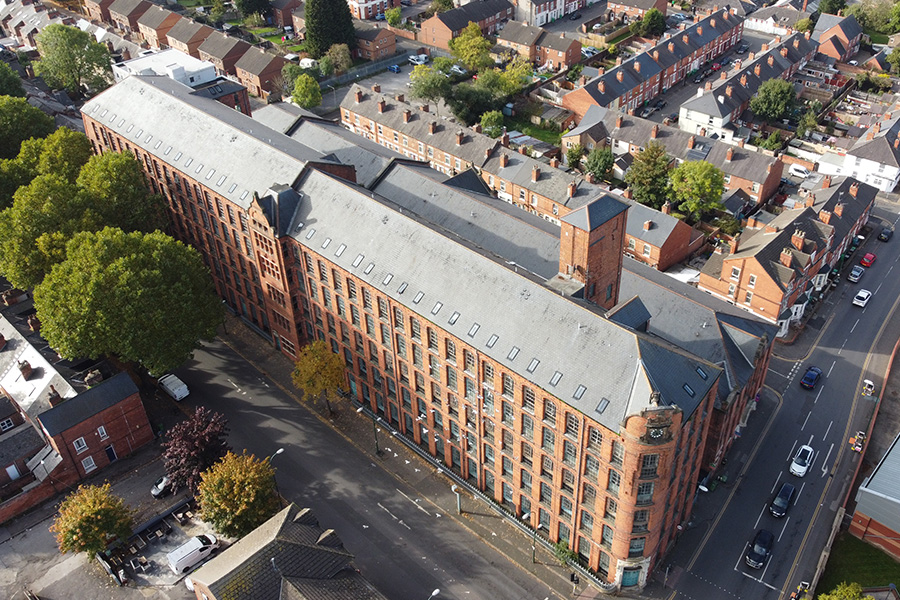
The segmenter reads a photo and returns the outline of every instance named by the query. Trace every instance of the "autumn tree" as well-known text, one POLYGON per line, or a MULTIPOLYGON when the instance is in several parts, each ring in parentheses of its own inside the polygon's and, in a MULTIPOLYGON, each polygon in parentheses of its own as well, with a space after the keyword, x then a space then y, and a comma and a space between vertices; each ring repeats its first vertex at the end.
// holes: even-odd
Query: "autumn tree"
POLYGON ((133 524, 133 513, 123 500, 111 493, 110 483, 99 486, 89 485, 79 486, 77 490, 66 497, 60 506, 57 517, 49 530, 55 534, 58 546, 61 552, 84 552, 90 557, 106 549, 108 542, 113 536, 123 541, 131 537, 133 524))
POLYGON ((669 172, 670 182, 672 193, 676 201, 680 203, 678 208, 699 220, 703 215, 715 209, 721 208, 721 197, 724 190, 724 177, 722 171, 709 162, 703 161, 684 161, 669 172))
POLYGON ((859 583, 851 583, 843 582, 834 589, 827 593, 817 594, 818 600, 866 600, 869 596, 864 595, 862 587, 859 583))
POLYGON ((794 30, 801 32, 812 31, 814 28, 814 24, 810 18, 804 18, 797 21, 794 26, 794 30))
POLYGON ((227 419, 221 414, 210 411, 201 406, 196 408, 193 415, 169 429, 163 442, 164 450, 163 458, 167 474, 175 487, 186 487, 196 496, 202 481, 202 474, 230 451, 226 440, 228 432, 227 419))
POLYGON ((434 9, 434 13, 438 13, 445 12, 451 10, 455 7, 453 0, 433 0, 433 1, 430 7, 434 9))
POLYGON ((325 55, 329 48, 336 44, 345 44, 351 49, 356 47, 356 35, 348 3, 343 0, 307 0, 305 12, 306 38, 305 42, 307 51, 314 58, 319 58, 325 55))
POLYGON ((799 137, 804 137, 808 132, 815 131, 818 125, 818 119, 815 112, 812 110, 807 110, 801 118, 798 124, 796 135, 799 137))
POLYGON ((494 63, 489 54, 493 44, 483 36, 481 29, 476 23, 470 22, 466 28, 461 31, 459 35, 448 42, 451 53, 463 63, 470 70, 477 71, 494 63))
POLYGON ((592 174, 596 180, 608 180, 611 174, 614 164, 615 159, 611 150, 607 147, 595 147, 588 155, 584 162, 584 167, 587 172, 592 174))
POLYGON ((328 49, 326 55, 331 61, 333 65, 335 73, 339 74, 344 73, 349 70, 352 65, 352 60, 349 48, 346 44, 335 44, 328 49))
POLYGON ((333 412, 330 401, 337 399, 339 393, 344 392, 346 383, 345 364, 340 355, 332 352, 328 344, 321 340, 315 340, 301 350, 291 375, 294 385, 308 398, 312 400, 322 397, 329 413, 333 412))
POLYGON ((670 158, 666 152, 665 146, 655 141, 650 141, 643 152, 636 155, 631 166, 625 174, 625 181, 637 202, 659 209, 666 202, 668 195, 668 183, 670 158))
POLYGON ((886 59, 888 63, 892 66, 892 71, 896 72, 900 72, 900 47, 895 47, 887 54, 886 59))
POLYGON ((0 61, 0 95, 19 97, 25 97, 25 91, 21 79, 17 73, 5 62, 0 61))
POLYGON ((216 294, 209 271, 196 250, 162 233, 126 233, 119 229, 107 227, 100 231, 77 233, 66 246, 65 260, 55 265, 34 290, 34 302, 42 327, 41 334, 61 356, 69 359, 115 355, 123 360, 141 363, 151 374, 161 374, 178 366, 189 358, 201 339, 211 339, 223 318, 222 302, 216 294))
POLYGON ((820 0, 818 7, 821 14, 836 14, 846 8, 846 0, 820 0))
POLYGON ((765 81, 759 87, 756 94, 751 98, 750 107, 754 114, 770 121, 776 121, 789 115, 796 102, 796 93, 792 82, 779 78, 774 78, 765 81))
POLYGON ((393 8, 386 10, 384 14, 389 25, 393 27, 400 27, 402 21, 401 12, 401 8, 398 6, 393 8))
POLYGON ((446 98, 450 91, 451 87, 449 79, 433 67, 426 65, 416 65, 410 75, 410 95, 414 98, 422 99, 434 103, 436 111, 440 100, 446 98))
POLYGON ((217 532, 234 537, 242 537, 270 518, 282 505, 275 486, 275 470, 268 459, 258 460, 245 452, 242 456, 229 452, 219 461, 201 474, 201 482, 199 486, 199 498, 203 519, 213 525, 217 532))
POLYGON ((322 103, 322 97, 320 85, 315 79, 308 74, 304 73, 299 76, 295 81, 291 98, 293 102, 302 108, 312 108, 318 106, 322 103))
POLYGON ((37 44, 41 58, 35 65, 35 72, 43 77, 51 87, 62 89, 79 96, 85 87, 97 91, 107 88, 112 81, 110 53, 106 46, 96 41, 91 34, 78 28, 60 24, 50 24, 37 35, 37 44))
POLYGON ((23 98, 7 96, 0 96, 0 159, 11 159, 18 155, 22 142, 30 138, 45 137, 54 131, 55 127, 53 119, 38 109, 32 106, 23 98))

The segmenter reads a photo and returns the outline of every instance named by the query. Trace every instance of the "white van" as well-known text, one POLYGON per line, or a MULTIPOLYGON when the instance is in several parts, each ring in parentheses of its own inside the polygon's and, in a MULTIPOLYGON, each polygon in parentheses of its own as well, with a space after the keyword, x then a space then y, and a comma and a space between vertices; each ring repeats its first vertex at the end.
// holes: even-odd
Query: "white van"
POLYGON ((215 536, 211 534, 204 534, 195 536, 177 548, 166 555, 168 565, 175 574, 179 575, 187 572, 210 556, 219 547, 219 543, 215 536))
POLYGON ((318 69, 320 64, 314 59, 306 57, 299 60, 299 64, 301 68, 308 69, 318 69))
POLYGON ((789 168, 789 172, 790 174, 799 178, 804 179, 810 176, 810 171, 805 167, 801 165, 797 164, 791 164, 789 168))
POLYGON ((176 401, 180 401, 189 395, 189 390, 187 385, 174 374, 169 374, 159 378, 159 384, 162 389, 176 401))

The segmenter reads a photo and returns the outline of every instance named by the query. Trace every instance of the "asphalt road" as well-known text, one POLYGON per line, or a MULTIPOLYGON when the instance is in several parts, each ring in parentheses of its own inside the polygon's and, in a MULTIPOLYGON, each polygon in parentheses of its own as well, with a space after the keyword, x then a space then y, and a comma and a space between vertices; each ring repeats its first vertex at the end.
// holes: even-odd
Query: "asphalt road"
MULTIPOLYGON (((684 570, 672 586, 671 598, 731 597, 745 599, 775 599, 795 589, 800 580, 810 581, 837 512, 847 494, 859 455, 850 451, 847 439, 860 429, 865 429, 874 404, 871 398, 861 396, 862 379, 873 379, 880 390, 889 355, 898 336, 890 322, 900 296, 900 279, 893 272, 900 256, 900 245, 896 241, 881 243, 875 239, 880 227, 873 218, 873 233, 852 259, 855 264, 865 252, 875 252, 879 257, 858 284, 842 282, 815 318, 823 320, 819 339, 807 356, 792 360, 774 359, 766 383, 784 398, 768 415, 754 415, 751 419, 763 416, 765 430, 752 451, 744 453, 729 465, 732 479, 739 475, 724 509, 712 525, 712 531, 688 563, 677 566, 684 570), (776 539, 770 561, 761 569, 752 569, 744 563, 744 553, 755 532, 762 527, 772 532, 776 539), (786 517, 777 520, 766 508, 782 482, 791 481, 799 491, 786 517), (806 476, 798 479, 787 471, 796 449, 806 443, 815 449, 814 462, 806 476), (815 390, 807 391, 798 384, 808 365, 819 366, 825 373, 815 390), (875 292, 866 309, 851 306, 852 297, 860 287, 875 292)), ((898 219, 896 206, 877 206, 875 214, 896 225, 898 219)))
MULTIPOLYGON (((365 577, 389 598, 426 599, 434 589, 441 589, 440 599, 512 600, 549 598, 546 587, 483 543, 479 539, 378 466, 345 439, 258 374, 249 364, 217 340, 195 353, 194 359, 177 372, 191 388, 191 395, 183 402, 189 407, 200 403, 227 416, 230 426, 229 442, 237 452, 245 448, 259 457, 271 456, 281 446, 286 450, 273 459, 281 494, 299 505, 312 507, 322 527, 335 529, 347 549, 356 556, 355 563, 365 577)), ((421 478, 432 477, 431 471, 423 465, 421 478)), ((382 435, 382 446, 397 443, 382 435)))

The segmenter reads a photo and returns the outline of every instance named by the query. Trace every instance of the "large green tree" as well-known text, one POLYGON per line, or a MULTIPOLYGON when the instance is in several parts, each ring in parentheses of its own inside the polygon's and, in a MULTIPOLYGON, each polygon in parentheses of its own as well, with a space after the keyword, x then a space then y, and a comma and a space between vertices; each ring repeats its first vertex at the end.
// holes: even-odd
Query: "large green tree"
POLYGON ((843 582, 834 589, 828 592, 817 595, 818 600, 865 600, 870 597, 863 594, 862 586, 858 583, 851 583, 843 582))
POLYGON ((335 44, 345 44, 351 49, 356 47, 356 36, 352 21, 349 5, 343 0, 308 0, 306 4, 305 16, 306 32, 306 49, 313 58, 320 58, 335 44))
POLYGON ((133 513, 123 500, 111 493, 110 483, 99 486, 88 485, 82 486, 65 498, 60 506, 57 517, 49 530, 55 534, 60 552, 83 552, 91 557, 107 548, 108 542, 113 536, 123 541, 131 537, 133 524, 133 513))
POLYGON ((37 44, 41 58, 35 65, 35 72, 43 77, 51 87, 63 89, 75 95, 81 95, 84 85, 95 92, 104 89, 111 84, 111 61, 109 52, 106 46, 98 42, 88 33, 77 28, 60 24, 50 24, 37 35, 37 44))
POLYGON ((637 202, 651 206, 658 209, 664 204, 668 197, 668 182, 670 157, 666 153, 665 146, 655 141, 650 141, 643 152, 636 155, 631 166, 625 174, 625 181, 628 185, 634 198, 637 202))
POLYGON ((199 486, 199 501, 204 520, 212 524, 216 531, 228 536, 241 537, 253 530, 272 516, 282 505, 275 486, 275 470, 268 459, 258 460, 250 454, 237 455, 229 451, 223 458, 201 474, 201 482, 199 486))
POLYGON ((566 163, 573 169, 580 169, 582 160, 585 153, 584 147, 580 144, 575 144, 574 146, 570 146, 566 152, 565 159, 566 157, 566 163))
POLYGON ((389 25, 393 27, 398 27, 402 24, 401 9, 399 6, 386 10, 384 14, 389 25))
POLYGON ((499 109, 501 105, 491 88, 481 85, 462 84, 454 86, 446 98, 446 102, 455 117, 468 126, 473 124, 479 120, 480 116, 486 112, 499 109))
POLYGON ((15 71, 5 62, 0 61, 0 95, 19 97, 25 97, 25 91, 21 79, 15 71))
POLYGON ((222 414, 213 412, 200 405, 190 417, 169 429, 163 442, 164 451, 163 458, 167 474, 175 488, 186 487, 193 494, 197 494, 202 480, 202 474, 230 451, 227 441, 228 427, 226 418, 222 414))
POLYGON ((655 8, 652 8, 646 12, 641 21, 642 25, 642 35, 655 37, 663 34, 667 27, 665 17, 662 12, 655 8))
POLYGON ((705 214, 712 210, 721 208, 721 196, 724 191, 724 177, 722 171, 710 163, 703 161, 685 161, 670 171, 669 175, 672 194, 678 203, 681 210, 691 215, 698 220, 705 214))
POLYGON ((809 132, 815 131, 818 125, 818 120, 814 110, 807 110, 801 118, 798 125, 796 133, 797 137, 804 137, 809 132))
POLYGON ((322 96, 319 83, 312 77, 308 74, 304 73, 297 77, 293 86, 292 97, 292 101, 299 106, 303 108, 311 108, 318 106, 322 103, 322 96))
POLYGON ((584 162, 584 166, 585 170, 593 175, 598 180, 608 180, 612 171, 615 160, 613 153, 608 147, 595 147, 588 155, 584 162))
POLYGON ((145 234, 139 232, 127 233, 115 228, 106 228, 101 231, 79 233, 67 243, 65 261, 57 264, 34 290, 34 301, 45 339, 61 356, 71 359, 84 356, 95 357, 112 354, 125 360, 139 362, 153 374, 160 374, 176 367, 189 358, 201 339, 211 339, 223 318, 222 302, 216 295, 209 272, 197 251, 160 232, 145 234))
POLYGON ((820 0, 818 7, 820 13, 835 14, 843 10, 846 6, 846 0, 820 0))
POLYGON ((349 47, 345 44, 335 44, 328 49, 326 55, 332 62, 335 73, 340 74, 347 72, 352 65, 352 59, 349 47))
POLYGON ((751 99, 750 107, 754 114, 770 121, 776 121, 789 115, 796 102, 796 94, 793 84, 789 81, 779 78, 773 78, 762 83, 758 89, 756 95, 751 99))
POLYGON ((480 123, 482 128, 482 132, 490 137, 495 138, 501 135, 504 122, 504 117, 501 111, 494 110, 492 111, 485 112, 481 117, 480 123))
POLYGON ((340 355, 333 353, 327 343, 321 340, 316 340, 305 346, 299 354, 291 375, 294 385, 308 398, 312 400, 322 397, 328 411, 332 413, 331 401, 336 400, 340 392, 345 390, 346 379, 345 372, 345 364, 340 355))
POLYGON ((235 0, 235 6, 242 15, 249 16, 254 14, 262 16, 270 10, 271 6, 269 0, 235 0))
POLYGON ((428 65, 417 65, 410 75, 410 95, 414 98, 425 100, 434 103, 436 111, 438 110, 438 104, 440 100, 446 99, 451 89, 451 84, 448 78, 438 70, 428 65))
POLYGON ((433 0, 430 8, 434 9, 434 13, 439 13, 454 9, 455 7, 453 0, 433 0))
POLYGON ((7 96, 0 96, 0 159, 11 159, 18 155, 22 142, 33 137, 45 137, 54 131, 55 127, 53 119, 38 109, 32 106, 23 98, 7 96))
POLYGON ((886 57, 886 59, 891 66, 893 72, 900 72, 900 47, 894 47, 891 51, 886 57))
POLYGON ((480 28, 476 23, 470 22, 466 28, 461 31, 459 35, 448 42, 451 53, 463 63, 469 70, 477 71, 493 64, 493 60, 490 56, 490 50, 493 45, 491 41, 484 37, 480 28))
POLYGON ((107 152, 92 157, 80 170, 76 184, 96 201, 97 206, 95 210, 102 216, 104 224, 130 231, 151 231, 164 228, 167 222, 164 202, 162 197, 148 193, 140 164, 135 156, 129 152, 107 152))
POLYGON ((92 149, 89 141, 84 134, 61 127, 45 138, 32 138, 24 141, 16 158, 7 160, 0 160, 0 210, 13 204, 13 195, 17 189, 30 183, 38 174, 53 174, 61 176, 67 182, 74 183, 81 168, 92 157, 92 149))

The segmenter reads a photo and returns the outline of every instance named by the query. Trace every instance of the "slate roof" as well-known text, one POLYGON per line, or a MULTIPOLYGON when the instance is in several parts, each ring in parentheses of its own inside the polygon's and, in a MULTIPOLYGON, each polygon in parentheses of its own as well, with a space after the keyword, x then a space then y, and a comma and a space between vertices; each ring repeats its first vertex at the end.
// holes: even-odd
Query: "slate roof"
MULTIPOLYGON (((537 45, 541 47, 564 52, 568 51, 574 43, 581 43, 576 40, 567 39, 563 34, 556 34, 548 32, 545 32, 543 36, 538 40, 537 45)), ((504 28, 508 27, 508 23, 504 28)))
POLYGON ((291 184, 296 180, 308 160, 323 160, 320 153, 216 101, 193 94, 192 89, 166 77, 132 76, 88 101, 82 109, 83 114, 102 121, 130 144, 137 147, 173 168, 192 170, 195 177, 202 177, 218 194, 243 207, 249 207, 254 193, 260 193, 277 183, 291 184), (121 106, 129 106, 129 111, 121 113, 121 106))
POLYGON ((499 43, 506 42, 527 46, 534 46, 544 33, 542 28, 530 25, 520 21, 509 21, 497 35, 497 40, 499 43))
POLYGON ((471 2, 462 6, 440 13, 434 16, 438 19, 453 32, 459 31, 468 26, 469 22, 473 22, 477 23, 490 17, 513 10, 513 7, 508 0, 479 0, 481 1, 471 2))
MULTIPOLYGON (((138 20, 138 24, 155 30, 162 25, 165 20, 175 13, 155 5, 152 5, 138 20)), ((178 15, 180 20, 182 18, 178 15)))
POLYGON ((275 102, 259 108, 252 111, 252 118, 272 129, 289 135, 295 124, 303 117, 317 117, 317 115, 298 106, 287 102, 275 102))
POLYGON ((647 10, 655 6, 655 0, 613 0, 613 3, 624 6, 647 10))
POLYGON ((386 600, 366 584, 363 577, 350 568, 352 557, 333 530, 323 530, 310 509, 291 504, 270 519, 226 549, 191 575, 193 580, 204 585, 217 597, 232 600, 280 600, 285 598, 350 600, 355 598, 351 593, 355 590, 363 591, 367 595, 357 597, 386 600), (356 584, 345 584, 344 579, 356 579, 356 584), (328 595, 329 590, 337 595, 328 595), (291 587, 295 590, 284 590, 291 587))
POLYGON ((417 149, 413 140, 419 141, 479 166, 484 163, 487 150, 493 149, 498 144, 496 140, 460 125, 443 120, 433 113, 421 111, 408 102, 401 102, 389 95, 371 92, 358 85, 353 85, 341 104, 341 108, 350 110, 382 125, 406 135, 410 138, 410 148, 417 149), (432 121, 438 124, 435 133, 429 133, 429 125, 432 121), (457 134, 461 130, 464 136, 462 145, 457 145, 457 134), (411 111, 410 121, 405 123, 403 114, 406 109, 411 111), (357 89, 363 92, 362 101, 357 103, 355 98, 357 89), (382 99, 385 103, 384 113, 378 111, 378 105, 382 99))
POLYGON ((7 466, 12 465, 20 459, 30 460, 35 452, 41 449, 46 443, 38 431, 26 420, 25 422, 0 435, 0 464, 7 466))
POLYGON ((38 418, 46 431, 52 437, 81 422, 114 406, 128 397, 138 393, 138 389, 127 373, 122 372, 40 414, 38 418))
POLYGON ((639 117, 608 111, 601 121, 612 140, 624 141, 635 146, 644 147, 651 140, 664 145, 669 155, 682 161, 691 160, 701 160, 711 163, 728 175, 761 184, 766 180, 771 169, 781 162, 778 158, 687 132, 674 127, 655 123, 639 117), (622 117, 622 127, 616 127, 618 117, 622 117), (693 148, 688 147, 691 137, 695 138, 693 148), (652 138, 653 127, 657 128, 656 138, 652 138), (731 160, 726 160, 730 150, 731 160))
POLYGON ((265 52, 255 47, 250 47, 235 64, 236 68, 244 70, 255 75, 260 75, 266 70, 273 61, 278 60, 284 63, 284 59, 265 52))
POLYGON ((246 52, 251 46, 246 42, 235 37, 226 35, 217 31, 213 31, 203 42, 198 48, 199 52, 204 53, 221 60, 230 54, 235 51, 246 52))
POLYGON ((187 45, 188 44, 199 39, 206 40, 214 31, 211 27, 191 20, 186 18, 182 18, 167 32, 167 37, 187 45))
POLYGON ((279 10, 284 10, 297 3, 297 0, 270 0, 273 7, 279 10))
POLYGON ((853 15, 846 16, 846 17, 825 13, 820 15, 812 34, 812 39, 816 41, 820 41, 821 36, 829 30, 837 26, 842 34, 844 35, 846 40, 851 41, 857 36, 864 33, 860 25, 853 15))
POLYGON ((765 21, 769 20, 779 27, 789 27, 793 28, 797 21, 811 16, 811 12, 799 10, 789 4, 787 5, 775 5, 763 8, 755 12, 750 19, 765 21))
POLYGON ((887 49, 882 49, 865 62, 866 65, 873 66, 883 71, 888 72, 891 70, 892 66, 887 60, 887 56, 888 52, 887 49))
POLYGON ((141 8, 141 6, 147 4, 146 0, 115 0, 109 7, 109 11, 112 13, 116 13, 120 15, 128 17, 136 10, 141 8))
POLYGON ((626 227, 626 234, 653 246, 661 248, 667 241, 678 226, 690 227, 673 216, 667 215, 660 211, 631 200, 623 200, 630 205, 626 227), (647 222, 651 223, 649 230, 644 228, 647 222))
POLYGON ((74 25, 83 31, 90 33, 95 40, 104 44, 108 43, 112 44, 114 51, 123 53, 127 51, 132 58, 137 56, 144 50, 141 46, 130 41, 99 26, 93 24, 85 19, 79 19, 74 25))
POLYGON ((368 41, 375 41, 378 37, 384 33, 388 33, 388 30, 379 28, 366 28, 362 29, 355 29, 356 38, 368 41))

